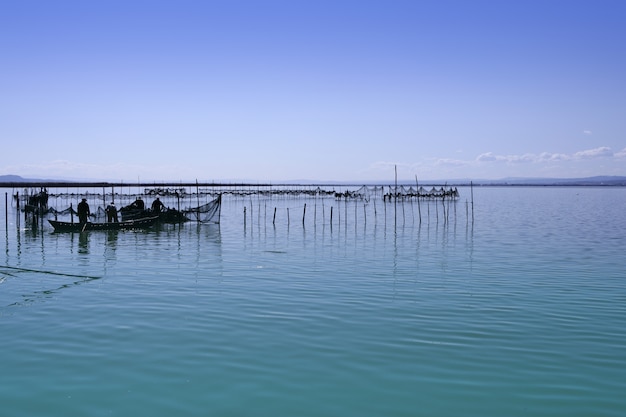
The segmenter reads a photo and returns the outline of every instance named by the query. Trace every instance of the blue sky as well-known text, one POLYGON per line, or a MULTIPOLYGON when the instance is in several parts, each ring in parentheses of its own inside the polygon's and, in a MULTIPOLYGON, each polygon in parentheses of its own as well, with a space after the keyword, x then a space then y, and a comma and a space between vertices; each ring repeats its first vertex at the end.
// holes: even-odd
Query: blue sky
POLYGON ((0 174, 17 174, 25 177, 122 181, 247 180, 259 181, 308 180, 367 181, 392 179, 397 166, 399 179, 497 179, 509 177, 576 177, 626 174, 626 1, 339 1, 25 1, 3 2, 0 8, 0 174))

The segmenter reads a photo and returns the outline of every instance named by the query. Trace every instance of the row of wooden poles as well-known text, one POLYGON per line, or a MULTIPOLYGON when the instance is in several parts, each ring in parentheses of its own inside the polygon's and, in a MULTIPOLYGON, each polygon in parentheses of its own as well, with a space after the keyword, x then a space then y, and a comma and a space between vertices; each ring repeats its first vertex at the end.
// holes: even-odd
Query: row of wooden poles
MULTIPOLYGON (((443 214, 442 218, 445 225, 450 221, 450 203, 454 203, 454 214, 456 218, 456 205, 455 200, 443 200, 442 198, 441 202, 443 214)), ((394 201, 394 228, 398 223, 398 217, 400 210, 402 214, 402 222, 406 221, 405 209, 406 201, 401 201, 401 210, 398 209, 398 201, 394 201)), ((473 193, 472 196, 472 202, 466 201, 465 206, 466 217, 467 221, 474 222, 474 212, 473 193), (470 212, 470 203, 471 205, 471 215, 470 212)), ((301 225, 306 226, 307 206, 305 202, 302 209, 301 225)), ((248 218, 248 206, 243 206, 243 220, 244 228, 247 228, 248 218)), ((422 224, 422 208, 418 199, 418 223, 422 224)), ((275 227, 278 208, 274 206, 272 217, 272 225, 275 227)), ((329 224, 332 228, 333 223, 334 207, 330 206, 329 224)), ((254 218, 253 211, 254 204, 250 200, 249 210, 250 222, 254 218)), ((367 204, 363 203, 363 218, 365 223, 367 223, 367 204)), ((291 225, 291 212, 289 207, 286 208, 287 218, 287 225, 291 225)), ((431 217, 430 212, 432 202, 427 203, 427 211, 426 216, 429 222, 431 217)), ((358 202, 354 201, 354 219, 356 220, 357 216, 358 202)), ((344 204, 345 213, 344 218, 347 223, 348 200, 344 204)), ((439 202, 435 204, 437 223, 439 220, 439 202)), ((317 213, 317 203, 316 203, 313 216, 314 222, 318 218, 317 213)), ((374 199, 374 219, 378 218, 376 203, 374 199)), ((383 201, 383 206, 385 210, 384 218, 387 219, 387 206, 383 201)), ((322 204, 323 216, 323 223, 325 223, 325 205, 322 204)), ((266 213, 264 217, 267 223, 267 204, 264 209, 266 213)), ((341 211, 339 211, 339 224, 341 224, 341 211)), ((259 218, 261 208, 259 200, 259 218)), ((408 200, 412 207, 412 200, 408 200)))

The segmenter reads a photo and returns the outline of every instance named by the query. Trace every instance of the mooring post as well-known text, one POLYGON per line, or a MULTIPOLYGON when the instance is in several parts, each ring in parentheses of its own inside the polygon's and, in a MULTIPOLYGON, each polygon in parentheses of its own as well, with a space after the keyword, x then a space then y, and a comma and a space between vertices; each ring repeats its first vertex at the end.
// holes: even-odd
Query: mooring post
POLYGON ((472 217, 472 223, 474 220, 474 207, 473 190, 473 183, 471 180, 470 185, 471 195, 471 199, 472 217))
POLYGON ((244 230, 246 227, 246 209, 245 205, 243 210, 244 218, 244 230))
POLYGON ((304 203, 304 207, 303 212, 302 223, 304 227, 305 221, 306 207, 306 203, 304 203))
POLYGON ((8 194, 9 193, 5 192, 5 228, 8 232, 8 194))
POLYGON ((275 221, 277 208, 275 206, 274 210, 273 219, 273 225, 275 225, 275 221))
POLYGON ((199 186, 197 178, 196 181, 196 196, 197 200, 198 214, 198 220, 199 218, 199 210, 200 206, 199 201, 199 186))
POLYGON ((444 191, 442 196, 441 199, 441 207, 443 211, 443 220, 444 224, 445 224, 447 220, 446 213, 446 192, 444 191))
POLYGON ((418 208, 419 223, 421 224, 421 216, 420 197, 419 184, 418 180, 417 175, 415 175, 416 185, 416 192, 418 208))
POLYGON ((394 197, 394 232, 397 228, 397 200, 398 196, 397 191, 397 166, 398 165, 394 166, 395 172, 395 178, 394 197))
POLYGON ((331 206, 330 209, 330 225, 332 228, 332 224, 333 210, 333 206, 331 206))
POLYGON ((385 196, 383 194, 383 205, 384 211, 385 225, 386 223, 387 213, 387 209, 386 200, 385 196))

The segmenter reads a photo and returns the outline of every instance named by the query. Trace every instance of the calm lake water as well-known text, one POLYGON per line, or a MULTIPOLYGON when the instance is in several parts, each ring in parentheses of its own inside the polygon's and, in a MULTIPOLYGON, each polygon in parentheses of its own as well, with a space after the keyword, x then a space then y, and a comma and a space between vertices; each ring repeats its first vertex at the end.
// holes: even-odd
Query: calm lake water
POLYGON ((425 203, 383 204, 381 200, 341 203, 332 198, 277 197, 271 198, 224 196, 220 225, 185 224, 138 232, 53 233, 49 226, 33 231, 18 223, 14 208, 9 209, 7 226, 0 222, 0 241, 5 248, 0 268, 0 414, 8 416, 443 416, 625 416, 626 405, 626 188, 479 188, 475 187, 473 217, 469 189, 462 188, 455 204, 425 203))

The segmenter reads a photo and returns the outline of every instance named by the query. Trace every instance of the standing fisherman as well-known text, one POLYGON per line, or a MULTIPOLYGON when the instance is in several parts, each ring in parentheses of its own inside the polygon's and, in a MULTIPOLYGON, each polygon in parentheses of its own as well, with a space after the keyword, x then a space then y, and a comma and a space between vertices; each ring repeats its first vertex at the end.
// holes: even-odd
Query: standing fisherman
POLYGON ((157 214, 161 212, 164 206, 162 202, 160 200, 158 196, 153 202, 151 206, 153 213, 157 213, 157 214))
POLYGON ((86 198, 83 198, 81 202, 78 204, 77 209, 78 214, 80 223, 83 224, 87 223, 88 219, 88 217, 91 213, 90 214, 90 209, 86 198))
POLYGON ((115 202, 111 202, 106 208, 105 210, 107 215, 107 222, 112 223, 110 222, 115 222, 116 224, 119 220, 118 219, 117 209, 114 203, 115 202))

